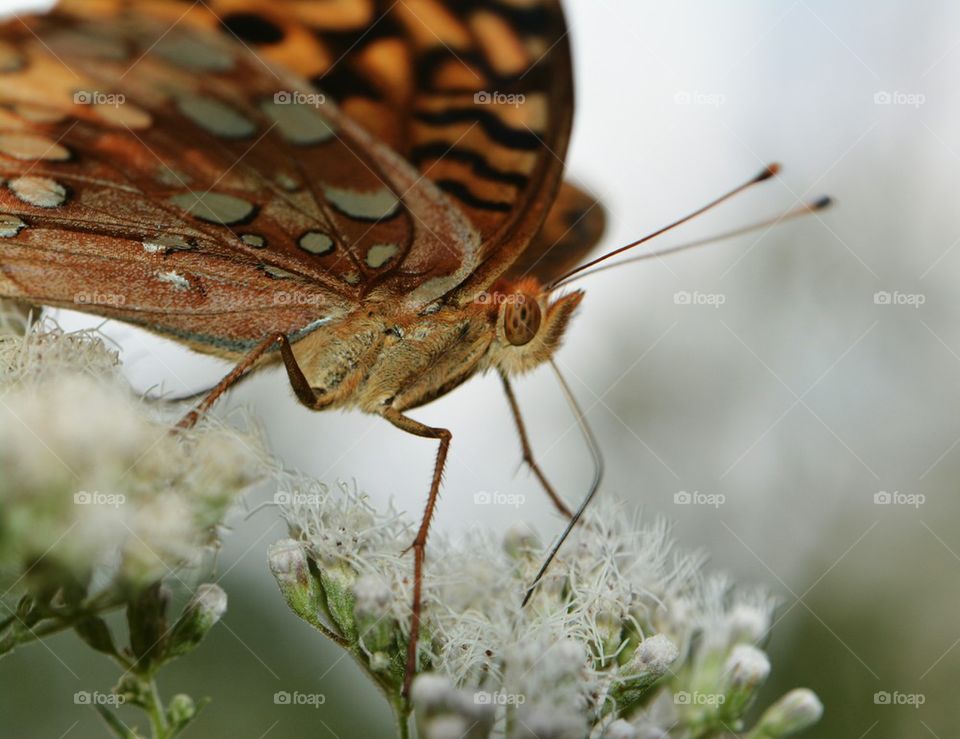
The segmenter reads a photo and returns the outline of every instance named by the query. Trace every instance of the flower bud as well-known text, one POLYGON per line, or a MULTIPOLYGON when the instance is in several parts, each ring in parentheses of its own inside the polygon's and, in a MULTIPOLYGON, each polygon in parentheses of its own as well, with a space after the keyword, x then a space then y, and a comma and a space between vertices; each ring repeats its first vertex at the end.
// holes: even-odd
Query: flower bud
POLYGON ((751 739, 777 739, 805 730, 819 721, 823 713, 823 705, 816 695, 808 689, 795 689, 784 696, 775 704, 766 711, 750 735, 751 739))
POLYGON ((676 645, 666 635, 658 634, 647 638, 641 645, 637 653, 640 664, 646 666, 648 671, 662 675, 667 672, 670 666, 678 657, 679 651, 676 645))
POLYGON ((123 702, 123 703, 147 708, 152 705, 153 697, 150 690, 149 684, 134 674, 128 673, 122 677, 113 691, 123 702))
POLYGON ((733 607, 727 617, 727 622, 730 633, 731 645, 746 643, 752 644, 761 641, 766 634, 770 627, 770 613, 768 609, 745 603, 739 603, 733 607))
POLYGON ((170 596, 169 590, 159 584, 155 584, 135 596, 127 605, 127 617, 131 651, 136 659, 135 671, 142 674, 149 672, 153 664, 161 661, 168 643, 166 612, 170 596))
POLYGON ((217 584, 201 584, 179 618, 173 628, 167 653, 168 658, 178 657, 193 650, 220 619, 227 609, 227 595, 217 584))
POLYGON ((192 698, 185 694, 177 694, 170 700, 167 710, 167 717, 169 724, 177 730, 181 729, 189 724, 197 714, 197 707, 192 698))
POLYGON ((303 547, 291 538, 274 543, 268 550, 268 560, 271 571, 287 604, 295 614, 312 624, 317 618, 322 595, 320 588, 309 568, 308 560, 303 547))
POLYGON ((732 651, 725 665, 725 700, 722 713, 730 720, 740 719, 755 694, 758 687, 764 683, 770 673, 770 663, 765 653, 755 647, 748 645, 738 645, 732 651))
POLYGON ((622 681, 615 685, 611 693, 625 713, 631 708, 644 698, 651 687, 668 671, 670 666, 678 658, 679 650, 672 640, 662 634, 657 634, 644 640, 625 665, 621 666, 622 681))
POLYGON ((384 652, 393 644, 396 631, 396 621, 389 617, 394 595, 390 588, 379 576, 367 575, 360 578, 353 586, 354 608, 358 637, 368 651, 374 653, 384 652))

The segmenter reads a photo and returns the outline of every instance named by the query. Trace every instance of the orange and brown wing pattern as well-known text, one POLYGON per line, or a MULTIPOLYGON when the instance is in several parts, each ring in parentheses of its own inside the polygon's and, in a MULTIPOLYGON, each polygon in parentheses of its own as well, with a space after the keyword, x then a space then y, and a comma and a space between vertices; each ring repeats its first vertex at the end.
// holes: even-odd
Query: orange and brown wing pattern
POLYGON ((584 262, 586 257, 600 241, 606 228, 606 211, 598 200, 569 182, 564 182, 542 228, 536 237, 511 266, 505 276, 514 282, 529 276, 537 277, 541 284, 547 285, 584 262))
POLYGON ((457 204, 481 233, 481 263, 459 294, 469 297, 502 273, 539 231, 559 186, 573 114, 572 72, 565 20, 558 0, 226 0, 211 0, 198 4, 189 0, 67 0, 66 5, 112 12, 127 6, 162 14, 168 23, 191 21, 219 28, 268 60, 295 71, 338 102, 346 113, 419 169, 457 204))
POLYGON ((403 299, 409 308, 419 308, 447 293, 473 271, 480 258, 478 234, 463 214, 428 180, 303 83, 267 63, 235 40, 189 21, 171 23, 131 9, 100 18, 101 3, 91 0, 80 14, 64 9, 48 16, 13 19, 0 30, 0 294, 53 305, 69 305, 143 324, 218 351, 240 350, 273 331, 296 332, 334 320, 363 301, 403 299))

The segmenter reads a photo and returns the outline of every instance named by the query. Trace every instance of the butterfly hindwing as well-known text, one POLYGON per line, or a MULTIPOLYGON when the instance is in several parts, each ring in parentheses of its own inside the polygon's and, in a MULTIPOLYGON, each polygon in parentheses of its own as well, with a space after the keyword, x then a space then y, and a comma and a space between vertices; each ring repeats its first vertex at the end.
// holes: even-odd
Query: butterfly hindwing
POLYGON ((570 183, 564 182, 542 228, 536 237, 511 266, 505 277, 511 280, 518 280, 531 276, 535 277, 546 286, 583 262, 603 236, 606 226, 606 214, 602 205, 597 199, 570 183))

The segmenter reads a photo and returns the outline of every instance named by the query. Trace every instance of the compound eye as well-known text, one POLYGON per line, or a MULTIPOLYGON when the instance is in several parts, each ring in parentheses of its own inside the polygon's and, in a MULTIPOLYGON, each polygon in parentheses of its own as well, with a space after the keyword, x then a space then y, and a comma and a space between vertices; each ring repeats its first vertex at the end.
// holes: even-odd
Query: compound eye
POLYGON ((524 346, 533 340, 537 334, 541 323, 541 311, 536 300, 522 294, 514 294, 504 308, 504 330, 507 341, 514 346, 524 346))

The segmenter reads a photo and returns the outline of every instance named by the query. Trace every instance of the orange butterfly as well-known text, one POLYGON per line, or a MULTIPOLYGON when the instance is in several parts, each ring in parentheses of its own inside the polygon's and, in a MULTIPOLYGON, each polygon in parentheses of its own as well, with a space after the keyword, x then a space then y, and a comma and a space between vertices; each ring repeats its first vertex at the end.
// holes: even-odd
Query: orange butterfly
POLYGON ((446 429, 429 427, 405 415, 483 371, 499 372, 519 431, 525 458, 560 512, 571 515, 535 463, 509 379, 550 360, 583 293, 558 294, 555 286, 575 269, 602 234, 605 217, 595 201, 561 180, 573 111, 571 60, 564 18, 557 0, 207 0, 64 0, 52 14, 10 19, 0 31, 0 297, 82 310, 145 327, 197 350, 235 361, 236 367, 182 423, 189 425, 235 383, 255 368, 282 362, 298 399, 311 409, 354 408, 380 415, 403 431, 440 442, 423 521, 414 541, 414 593, 405 685, 416 671, 424 550, 452 435, 446 429))
MULTIPOLYGON (((424 549, 451 433, 416 422, 404 412, 444 394, 479 371, 499 370, 516 411, 507 376, 531 369, 551 357, 582 294, 552 297, 542 287, 574 264, 598 240, 604 219, 592 200, 560 181, 573 110, 570 59, 563 14, 555 0, 520 2, 327 0, 322 2, 68 0, 47 16, 15 18, 3 25, 0 46, 0 296, 92 312, 138 325, 238 364, 197 411, 202 411, 251 368, 283 360, 298 398, 310 408, 353 407, 382 416, 405 431, 440 442, 426 513, 415 541, 415 592, 407 679, 415 671, 424 549), (552 205, 550 223, 536 239, 552 205)), ((534 464, 518 414, 526 455, 561 511, 570 514, 534 464)))

